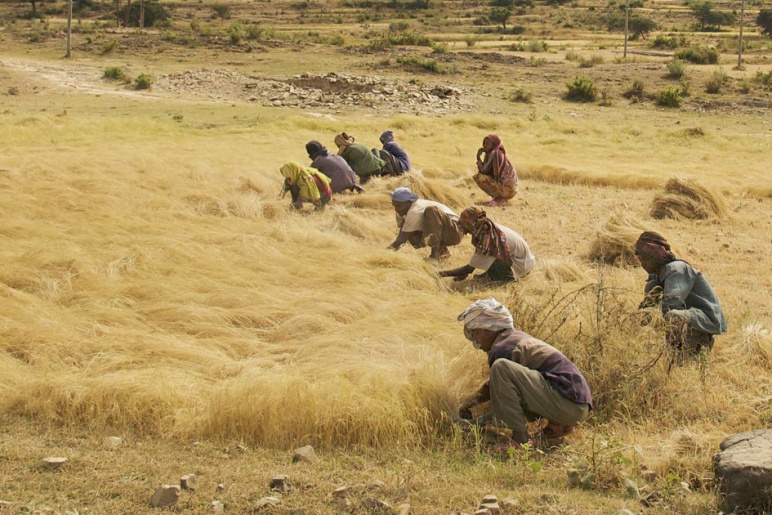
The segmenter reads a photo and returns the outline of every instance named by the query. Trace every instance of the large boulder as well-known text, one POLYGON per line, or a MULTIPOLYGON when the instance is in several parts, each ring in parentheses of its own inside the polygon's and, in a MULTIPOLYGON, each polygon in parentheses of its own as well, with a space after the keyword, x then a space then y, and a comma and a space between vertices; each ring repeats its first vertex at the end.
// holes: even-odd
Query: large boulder
POLYGON ((772 429, 767 429, 736 434, 725 439, 720 445, 721 451, 714 458, 716 478, 719 484, 723 499, 724 508, 731 511, 739 508, 772 509, 772 429))

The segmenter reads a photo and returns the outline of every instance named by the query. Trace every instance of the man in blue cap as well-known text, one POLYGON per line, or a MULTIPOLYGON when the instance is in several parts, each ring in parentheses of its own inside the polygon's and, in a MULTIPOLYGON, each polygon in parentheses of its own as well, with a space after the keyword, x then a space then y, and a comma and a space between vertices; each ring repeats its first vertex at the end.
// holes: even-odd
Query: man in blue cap
POLYGON ((398 187, 391 193, 392 204, 397 214, 398 235, 389 248, 395 250, 399 249, 404 243, 408 242, 415 248, 421 248, 428 245, 431 249, 429 259, 441 259, 451 255, 447 247, 459 244, 463 237, 463 233, 458 224, 458 215, 448 207, 440 203, 420 198, 407 187, 398 187))

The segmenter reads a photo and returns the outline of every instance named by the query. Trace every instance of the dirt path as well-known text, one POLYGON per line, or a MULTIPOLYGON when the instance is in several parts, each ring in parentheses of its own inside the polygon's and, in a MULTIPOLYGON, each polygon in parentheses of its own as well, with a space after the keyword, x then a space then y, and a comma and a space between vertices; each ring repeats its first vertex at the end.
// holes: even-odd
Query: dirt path
POLYGON ((163 90, 155 91, 138 91, 130 89, 127 86, 100 80, 103 70, 98 66, 81 61, 67 62, 54 62, 24 59, 13 57, 0 57, 0 71, 3 82, 7 89, 15 88, 17 93, 31 93, 47 91, 59 91, 83 94, 104 95, 112 95, 136 98, 153 99, 165 98, 169 96, 163 90))

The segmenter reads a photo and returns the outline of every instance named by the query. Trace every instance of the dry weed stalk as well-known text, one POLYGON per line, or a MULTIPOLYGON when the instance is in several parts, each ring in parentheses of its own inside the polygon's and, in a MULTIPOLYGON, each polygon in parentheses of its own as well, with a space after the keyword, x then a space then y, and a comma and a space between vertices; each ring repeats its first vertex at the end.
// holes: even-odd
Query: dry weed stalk
POLYGON ((668 180, 662 193, 658 193, 653 199, 650 211, 651 217, 659 219, 665 218, 706 219, 725 219, 728 215, 728 210, 721 194, 710 188, 699 185, 692 181, 687 181, 674 177, 668 180))

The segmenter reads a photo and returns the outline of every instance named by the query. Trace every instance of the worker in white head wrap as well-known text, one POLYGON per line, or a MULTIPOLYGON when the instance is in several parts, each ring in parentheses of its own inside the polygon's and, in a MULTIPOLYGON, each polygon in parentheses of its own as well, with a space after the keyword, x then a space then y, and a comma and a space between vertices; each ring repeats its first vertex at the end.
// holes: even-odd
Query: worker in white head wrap
POLYGON ((464 332, 465 336, 468 340, 472 341, 475 348, 480 349, 480 347, 473 337, 471 330, 476 329, 487 329, 493 331, 499 331, 507 329, 514 329, 514 324, 512 316, 506 307, 501 304, 494 298, 489 298, 476 301, 457 317, 457 320, 464 322, 464 332))
POLYGON ((513 317, 507 308, 493 298, 473 302, 457 319, 464 322, 464 334, 476 348, 486 351, 490 368, 489 381, 484 384, 473 397, 461 404, 459 416, 464 419, 472 419, 472 408, 487 401, 491 402, 492 416, 482 416, 482 420, 494 419, 499 424, 512 429, 512 439, 494 448, 498 453, 512 447, 518 447, 530 440, 526 423, 543 417, 549 421, 541 436, 553 439, 560 439, 572 431, 575 425, 585 420, 592 406, 592 397, 588 383, 574 364, 557 349, 542 341, 514 328, 513 317))

